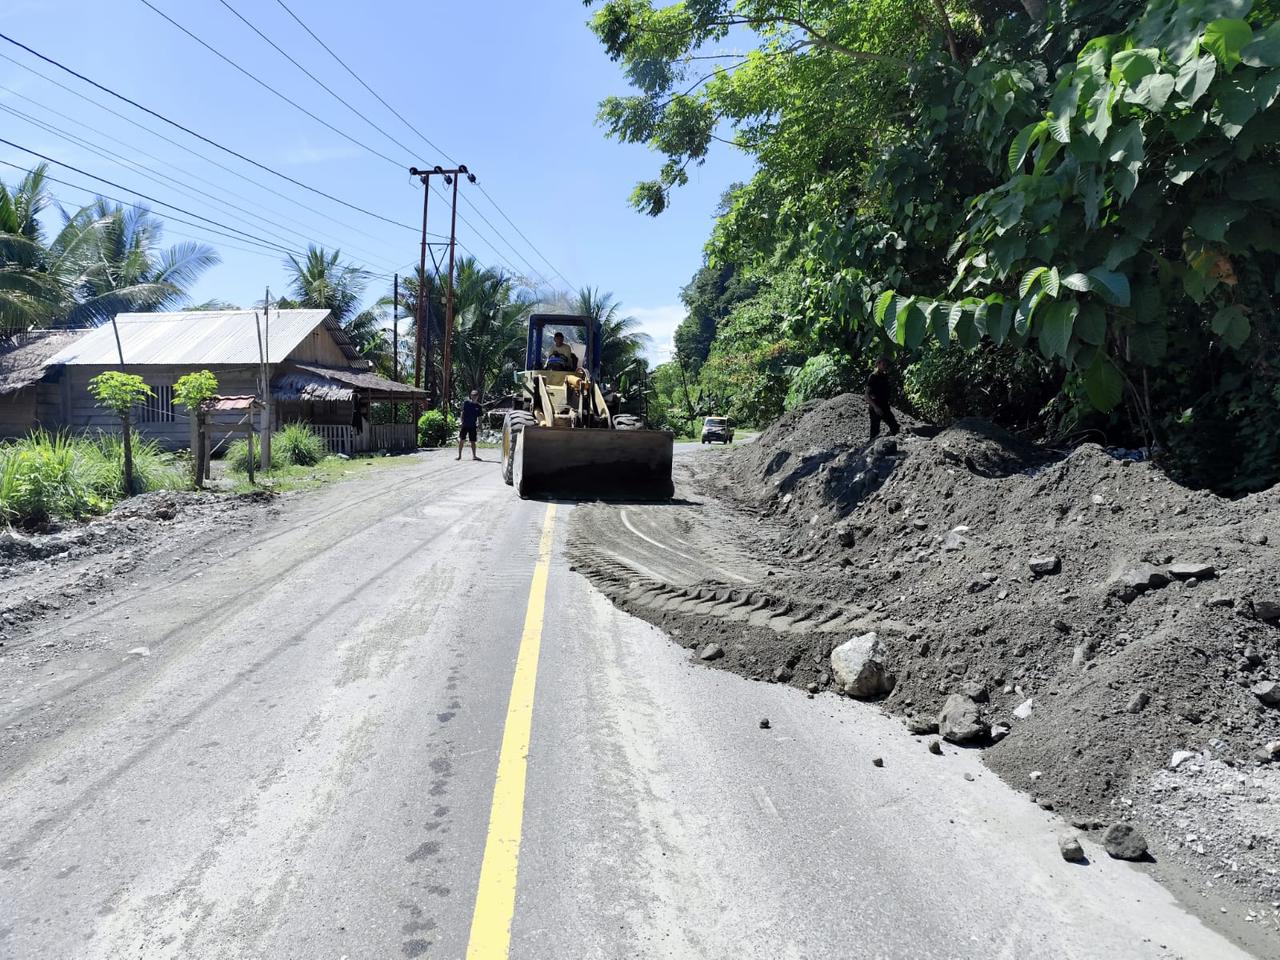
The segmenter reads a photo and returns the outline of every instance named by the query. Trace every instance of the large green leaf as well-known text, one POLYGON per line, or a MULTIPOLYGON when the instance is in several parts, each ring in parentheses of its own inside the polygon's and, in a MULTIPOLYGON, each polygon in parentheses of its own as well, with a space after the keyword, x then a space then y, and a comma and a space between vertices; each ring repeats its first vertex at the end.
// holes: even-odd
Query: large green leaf
POLYGON ((1104 308, 1095 302, 1088 302, 1081 306, 1074 323, 1074 333, 1082 341, 1087 344, 1098 346, 1104 343, 1106 334, 1106 316, 1104 308))
POLYGON ((1244 204, 1227 201, 1211 201, 1198 207, 1190 220, 1190 226, 1197 236, 1212 242, 1222 242, 1225 238, 1226 232, 1232 223, 1242 218, 1248 209, 1244 204))
POLYGON ((1042 348, 1051 356, 1066 357, 1078 308, 1074 302, 1069 300, 1050 301, 1041 312, 1038 324, 1038 335, 1042 348))
POLYGON ((1019 285, 1019 296, 1025 298, 1036 282, 1040 280, 1044 275, 1048 273, 1048 268, 1042 266, 1030 269, 1023 277, 1019 285))
POLYGON ((1175 76, 1168 74, 1154 74, 1144 78, 1138 86, 1127 94, 1125 99, 1129 102, 1142 106, 1154 113, 1159 113, 1163 111, 1175 89, 1175 76))
POLYGON ((1090 289, 1099 294, 1106 300, 1115 306, 1124 307, 1128 306, 1130 302, 1130 288, 1128 279, 1124 274, 1099 268, 1089 271, 1090 289))
POLYGON ((924 341, 927 330, 927 318, 919 303, 910 302, 905 309, 905 318, 901 318, 899 322, 901 329, 899 342, 911 350, 918 348, 924 341))
POLYGON ((941 347, 945 348, 949 346, 950 340, 950 327, 948 321, 948 312, 943 309, 944 305, 934 300, 923 307, 927 333, 932 336, 941 347))
POLYGON ((894 303, 896 295, 893 290, 887 290, 878 296, 874 309, 874 316, 877 324, 882 327, 886 327, 886 319, 889 310, 894 303))
POLYGON ((1022 166, 1035 143, 1043 137, 1049 125, 1044 120, 1026 125, 1015 137, 1008 151, 1008 162, 1010 172, 1016 174, 1021 170, 1022 166))
POLYGON ((1280 21, 1271 24, 1263 34, 1255 36, 1253 40, 1241 50, 1241 59, 1244 64, 1251 67, 1273 67, 1280 66, 1280 21))
POLYGON ((1044 292, 1039 290, 1023 297, 1019 301, 1013 322, 1013 329, 1020 335, 1024 336, 1030 333, 1034 314, 1039 304, 1044 297, 1044 292))
POLYGON ((1082 374, 1082 382, 1090 403, 1097 409, 1103 412, 1109 412, 1119 404, 1123 395, 1123 379, 1114 364, 1104 352, 1098 350, 1092 363, 1082 374))
POLYGON ((1188 62, 1180 68, 1175 85, 1179 94, 1189 106, 1194 105, 1208 90, 1216 74, 1217 62, 1213 56, 1207 54, 1188 62))
POLYGON ((1004 342, 1008 335, 1012 325, 1013 317, 1018 302, 1014 300, 1008 300, 998 304, 993 304, 987 316, 987 333, 991 340, 998 346, 1004 342))
POLYGON ((1206 28, 1201 43, 1202 47, 1214 55, 1229 74, 1241 61, 1241 52, 1253 40, 1253 33, 1248 23, 1241 19, 1226 18, 1210 23, 1206 28))
POLYGON ((1235 304, 1224 307, 1211 319, 1211 327, 1232 349, 1238 349, 1243 346, 1251 331, 1250 321, 1240 306, 1235 304))
POLYGON ((1160 50, 1153 48, 1123 50, 1115 55, 1112 60, 1112 78, 1114 83, 1122 79, 1131 88, 1137 87, 1141 81, 1159 71, 1160 63, 1160 50))

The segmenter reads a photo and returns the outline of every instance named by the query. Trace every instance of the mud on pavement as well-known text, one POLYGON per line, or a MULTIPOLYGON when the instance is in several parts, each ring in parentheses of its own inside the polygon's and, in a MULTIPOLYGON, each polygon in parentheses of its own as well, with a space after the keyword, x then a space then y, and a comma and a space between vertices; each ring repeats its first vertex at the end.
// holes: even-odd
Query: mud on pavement
POLYGON ((945 735, 978 748, 1001 776, 1080 829, 1095 830, 1124 819, 1142 824, 1157 862, 1185 864, 1202 887, 1241 901, 1249 923, 1280 931, 1280 669, 1280 490, 1233 501, 1180 487, 1150 464, 1115 458, 1093 444, 1062 453, 1023 443, 987 423, 965 420, 937 433, 904 422, 905 433, 870 444, 862 399, 848 395, 793 410, 748 446, 678 457, 677 501, 669 505, 590 505, 579 508, 571 544, 575 565, 619 606, 660 626, 696 658, 755 680, 839 693, 830 653, 850 638, 875 633, 890 692, 877 698, 922 736, 937 730, 940 711, 949 706, 945 735))

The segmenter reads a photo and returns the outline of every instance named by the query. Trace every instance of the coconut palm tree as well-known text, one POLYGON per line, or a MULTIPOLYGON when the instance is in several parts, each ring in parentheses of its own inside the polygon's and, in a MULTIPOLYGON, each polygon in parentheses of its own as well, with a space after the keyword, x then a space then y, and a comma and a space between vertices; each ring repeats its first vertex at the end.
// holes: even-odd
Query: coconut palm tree
POLYGON ((201 243, 187 242, 165 248, 160 244, 164 226, 146 207, 113 204, 101 198, 65 218, 63 227, 48 245, 48 270, 62 285, 64 301, 57 310, 61 322, 71 326, 98 324, 121 312, 141 312, 170 309, 188 300, 187 291, 206 270, 221 261, 215 250, 201 243))
POLYGON ((453 350, 454 382, 460 396, 474 388, 486 395, 502 391, 504 378, 520 363, 524 344, 524 323, 533 302, 529 294, 520 290, 512 279, 500 270, 480 268, 474 259, 466 258, 458 264, 455 295, 455 324, 453 350))
POLYGON ((6 333, 35 326, 95 324, 119 312, 163 309, 186 301, 189 288, 203 272, 219 260, 210 247, 193 243, 166 248, 161 247, 162 224, 144 207, 122 207, 100 199, 70 214, 60 209, 62 224, 56 235, 46 243, 39 216, 53 204, 46 187, 45 166, 38 166, 11 189, 0 183, 0 327, 6 333))
POLYGON ((637 359, 650 342, 650 337, 639 330, 639 321, 634 317, 623 314, 621 304, 613 298, 612 293, 602 292, 598 288, 584 287, 578 291, 576 298, 572 303, 572 313, 591 317, 599 324, 601 368, 602 374, 607 377, 616 377, 637 359))
POLYGON ((304 259, 300 260, 291 254, 284 263, 290 274, 290 292, 297 303, 304 308, 328 310, 334 318, 345 327, 359 312, 362 296, 369 280, 368 272, 352 263, 342 261, 340 250, 329 251, 311 244, 304 259))

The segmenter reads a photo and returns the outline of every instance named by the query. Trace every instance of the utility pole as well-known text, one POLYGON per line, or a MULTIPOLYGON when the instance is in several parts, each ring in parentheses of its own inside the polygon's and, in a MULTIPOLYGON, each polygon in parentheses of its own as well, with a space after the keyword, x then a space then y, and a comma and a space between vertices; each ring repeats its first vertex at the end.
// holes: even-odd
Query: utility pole
MULTIPOLYGON (((398 273, 394 273, 393 278, 393 339, 392 343, 393 351, 393 380, 399 382, 399 361, 398 314, 399 296, 398 273)), ((398 405, 393 401, 391 405, 391 423, 398 424, 398 405)))
POLYGON ((419 269, 419 285, 416 308, 415 354, 414 369, 414 386, 420 388, 424 387, 423 360, 425 352, 429 364, 430 347, 429 332, 426 328, 426 265, 428 236, 427 232, 430 189, 430 176, 442 171, 438 164, 434 169, 429 171, 411 167, 409 171, 411 176, 418 177, 423 186, 424 192, 419 269))
POLYGON ((446 426, 448 422, 448 407, 450 396, 450 359, 454 312, 454 283, 458 185, 461 176, 465 175, 471 183, 476 183, 476 177, 470 173, 465 165, 459 164, 456 170, 447 172, 446 183, 452 179, 452 204, 449 249, 449 265, 447 279, 446 317, 442 355, 442 403, 446 426))
POLYGON ((269 286, 265 290, 263 315, 265 331, 263 336, 262 375, 263 403, 260 443, 261 469, 265 472, 270 471, 271 459, 271 432, 273 407, 271 397, 269 343, 269 313, 270 295, 269 286))
MULTIPOLYGON (((477 178, 463 164, 453 169, 445 169, 438 165, 429 170, 410 167, 410 175, 419 178, 424 188, 423 224, 421 237, 419 298, 418 309, 419 350, 418 357, 422 357, 423 332, 426 331, 425 350, 425 362, 430 370, 430 348, 427 305, 430 287, 426 274, 427 240, 427 207, 430 190, 430 176, 441 176, 453 189, 453 201, 449 247, 449 271, 447 279, 448 286, 444 338, 442 349, 442 380, 441 399, 447 419, 448 413, 451 338, 453 321, 453 279, 455 260, 458 177, 465 176, 474 184, 477 178)), ((429 388, 421 376, 415 374, 415 386, 429 388)), ((417 366, 420 371, 423 360, 419 359, 417 366)))

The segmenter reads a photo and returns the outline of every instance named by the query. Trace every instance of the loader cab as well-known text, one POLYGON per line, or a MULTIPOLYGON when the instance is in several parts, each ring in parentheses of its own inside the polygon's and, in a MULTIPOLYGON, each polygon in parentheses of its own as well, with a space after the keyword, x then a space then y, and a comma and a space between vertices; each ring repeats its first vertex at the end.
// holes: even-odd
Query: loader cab
POLYGON ((593 379, 598 376, 600 367, 600 324, 590 317, 583 316, 548 314, 535 314, 530 317, 529 322, 525 370, 538 371, 548 370, 548 363, 555 340, 555 333, 562 334, 567 345, 593 379))

